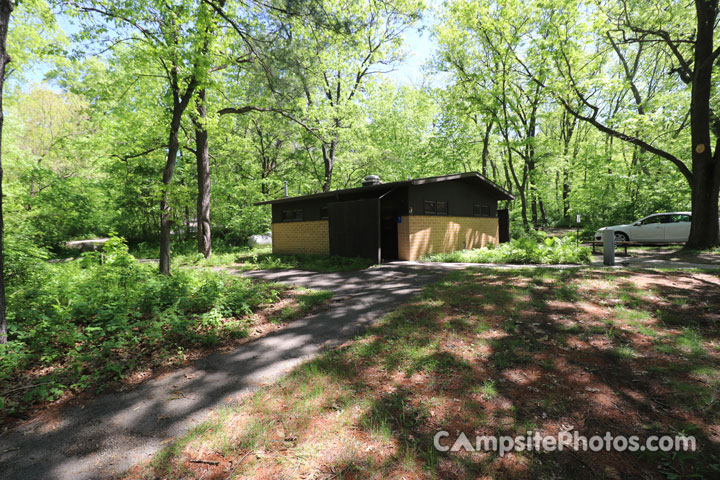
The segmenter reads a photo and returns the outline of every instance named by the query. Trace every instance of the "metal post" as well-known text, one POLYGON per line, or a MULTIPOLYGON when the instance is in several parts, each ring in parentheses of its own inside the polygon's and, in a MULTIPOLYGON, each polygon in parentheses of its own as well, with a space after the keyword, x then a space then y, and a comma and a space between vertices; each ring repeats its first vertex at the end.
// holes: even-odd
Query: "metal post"
POLYGON ((381 208, 381 201, 382 197, 377 199, 377 265, 382 264, 382 229, 381 208))
POLYGON ((603 241, 604 257, 603 256, 604 265, 609 266, 615 265, 615 230, 605 229, 602 236, 603 241))
POLYGON ((579 247, 579 232, 580 228, 581 218, 580 214, 577 214, 576 217, 576 225, 577 223, 576 230, 576 247, 580 248, 579 247))

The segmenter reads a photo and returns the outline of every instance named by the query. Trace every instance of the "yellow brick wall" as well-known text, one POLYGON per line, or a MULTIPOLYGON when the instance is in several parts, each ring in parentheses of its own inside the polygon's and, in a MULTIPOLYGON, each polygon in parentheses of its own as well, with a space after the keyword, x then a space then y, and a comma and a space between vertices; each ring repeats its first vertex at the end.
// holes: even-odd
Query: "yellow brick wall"
POLYGON ((498 244, 499 234, 498 218, 473 217, 436 216, 413 215, 403 216, 398 228, 398 243, 399 259, 404 260, 415 260, 426 254, 447 252, 464 249, 477 248, 491 244, 498 244))
POLYGON ((398 258, 401 260, 405 260, 409 259, 410 245, 410 222, 408 216, 401 217, 401 221, 398 225, 398 258))
POLYGON ((272 224, 272 241, 273 253, 278 254, 312 254, 329 255, 329 232, 327 219, 317 221, 284 222, 272 224))

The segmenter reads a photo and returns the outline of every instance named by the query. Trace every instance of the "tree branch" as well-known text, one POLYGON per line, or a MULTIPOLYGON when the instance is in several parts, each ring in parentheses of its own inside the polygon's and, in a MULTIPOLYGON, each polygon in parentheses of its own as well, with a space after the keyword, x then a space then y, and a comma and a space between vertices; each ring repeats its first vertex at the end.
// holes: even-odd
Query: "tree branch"
POLYGON ((245 106, 241 107, 227 107, 219 110, 218 115, 238 114, 240 115, 252 112, 276 113, 290 120, 299 125, 312 135, 323 142, 325 142, 322 136, 317 133, 314 129, 305 123, 305 122, 286 111, 278 108, 270 107, 245 106))

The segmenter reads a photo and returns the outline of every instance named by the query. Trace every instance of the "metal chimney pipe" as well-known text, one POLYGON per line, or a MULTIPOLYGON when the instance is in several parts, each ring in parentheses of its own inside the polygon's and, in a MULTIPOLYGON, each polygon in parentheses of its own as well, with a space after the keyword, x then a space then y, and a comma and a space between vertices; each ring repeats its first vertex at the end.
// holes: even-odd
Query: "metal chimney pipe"
POLYGON ((289 196, 288 191, 288 181, 284 181, 284 191, 285 197, 287 197, 289 196))

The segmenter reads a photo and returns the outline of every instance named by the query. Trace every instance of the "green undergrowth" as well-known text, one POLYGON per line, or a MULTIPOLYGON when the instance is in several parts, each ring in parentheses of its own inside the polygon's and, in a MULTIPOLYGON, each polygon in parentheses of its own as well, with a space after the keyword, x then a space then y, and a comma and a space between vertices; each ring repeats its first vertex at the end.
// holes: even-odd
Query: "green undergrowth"
POLYGON ((319 255, 287 255, 273 254, 269 247, 254 249, 237 249, 231 252, 223 253, 214 253, 210 258, 206 259, 200 254, 192 254, 177 256, 174 261, 178 266, 231 266, 236 269, 245 270, 272 269, 294 269, 321 272, 331 272, 354 271, 367 268, 375 264, 371 260, 359 258, 350 258, 337 256, 319 255))
MULTIPOLYGON (((50 264, 44 262, 36 264, 30 275, 8 285, 8 310, 9 344, 0 346, 0 406, 6 414, 16 413, 37 402, 54 400, 69 390, 80 391, 92 388, 99 389, 133 371, 174 359, 182 359, 187 348, 214 346, 222 341, 248 336, 252 313, 278 300, 289 288, 279 284, 255 282, 235 275, 194 268, 174 268, 172 276, 159 275, 155 264, 142 264, 130 255, 122 239, 112 238, 101 252, 86 253, 80 260, 50 264)), ((314 308, 327 297, 326 291, 315 295, 306 291, 298 296, 298 310, 314 308)))
MULTIPOLYGON (((245 246, 234 246, 221 241, 213 241, 213 254, 208 258, 197 252, 197 244, 193 241, 183 241, 172 244, 172 264, 176 267, 192 266, 197 267, 217 267, 230 266, 238 270, 281 269, 295 269, 319 272, 338 272, 362 270, 375 264, 369 259, 342 257, 338 256, 305 254, 301 255, 295 255, 273 254, 271 246, 263 246, 252 248, 245 246)), ((131 247, 130 251, 136 258, 157 259, 159 252, 159 247, 148 243, 141 243, 131 247)))
POLYGON ((540 264, 589 264, 591 260, 591 250, 586 247, 578 246, 574 238, 570 237, 561 238, 555 237, 538 240, 531 238, 516 239, 498 246, 490 246, 481 248, 428 255, 423 257, 424 261, 439 262, 476 263, 540 264))

